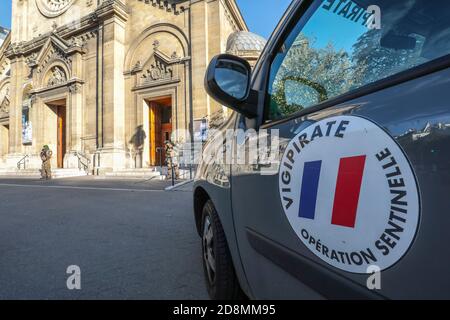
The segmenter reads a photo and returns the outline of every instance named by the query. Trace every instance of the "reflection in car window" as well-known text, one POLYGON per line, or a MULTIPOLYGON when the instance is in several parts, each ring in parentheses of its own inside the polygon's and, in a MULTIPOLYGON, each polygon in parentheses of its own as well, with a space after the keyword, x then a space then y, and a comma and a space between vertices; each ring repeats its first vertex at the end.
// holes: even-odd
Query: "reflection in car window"
POLYGON ((350 91, 443 56, 450 53, 450 1, 404 0, 325 0, 315 1, 304 16, 309 18, 306 23, 301 19, 286 40, 272 63, 268 90, 269 98, 267 120, 275 120, 350 91), (371 15, 366 10, 369 5, 376 5, 381 9, 380 29, 369 29, 371 15))
POLYGON ((215 71, 215 78, 218 86, 226 93, 237 99, 242 99, 245 95, 247 91, 248 83, 248 74, 247 70, 245 66, 229 60, 220 60, 217 65, 215 71))

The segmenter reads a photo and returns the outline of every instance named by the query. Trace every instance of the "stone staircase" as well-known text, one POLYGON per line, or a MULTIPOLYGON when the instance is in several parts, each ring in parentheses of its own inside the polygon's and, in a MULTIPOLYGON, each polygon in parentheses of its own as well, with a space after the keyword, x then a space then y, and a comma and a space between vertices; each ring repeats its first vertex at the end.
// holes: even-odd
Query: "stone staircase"
POLYGON ((38 178, 40 177, 40 173, 38 169, 21 169, 23 170, 15 169, 0 169, 0 176, 9 176, 28 177, 38 178))
MULTIPOLYGON (((129 179, 152 180, 166 180, 167 168, 162 169, 158 167, 153 168, 131 169, 122 169, 110 172, 105 172, 102 176, 106 178, 129 179)), ((40 169, 0 169, 0 177, 17 177, 40 178, 40 169)), ((52 169, 52 177, 55 179, 61 179, 66 178, 87 176, 88 175, 85 171, 75 168, 73 169, 52 169)), ((180 179, 189 179, 189 170, 180 170, 180 179)))
POLYGON ((165 180, 165 176, 161 174, 161 172, 157 169, 159 168, 142 168, 138 169, 122 169, 110 172, 106 172, 105 175, 107 177, 117 178, 132 179, 165 180))
MULTIPOLYGON (((39 169, 0 169, 0 176, 11 176, 20 177, 37 178, 41 177, 39 169)), ((75 169, 52 169, 52 177, 55 179, 59 179, 75 177, 86 176, 87 174, 86 172, 81 170, 75 169)))
POLYGON ((89 175, 84 171, 76 168, 74 169, 53 169, 52 172, 52 176, 54 179, 58 179, 76 177, 80 177, 89 175))

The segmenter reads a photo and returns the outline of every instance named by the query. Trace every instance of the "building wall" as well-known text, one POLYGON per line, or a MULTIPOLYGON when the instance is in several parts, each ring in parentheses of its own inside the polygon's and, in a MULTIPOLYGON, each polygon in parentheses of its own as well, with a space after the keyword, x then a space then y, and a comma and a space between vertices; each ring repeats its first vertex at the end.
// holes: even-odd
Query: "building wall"
POLYGON ((11 22, 12 30, 12 43, 17 43, 23 41, 29 41, 52 31, 55 27, 68 26, 75 31, 79 26, 79 20, 97 9, 98 5, 104 1, 102 0, 99 1, 95 0, 75 0, 77 1, 69 0, 75 3, 66 11, 62 14, 55 17, 47 17, 41 14, 41 12, 38 7, 37 2, 42 0, 22 0, 18 1, 12 1, 12 18, 11 22))
MULTIPOLYGON (((0 68, 3 60, 10 64, 9 89, 10 102, 8 123, 9 127, 8 152, 2 151, 0 157, 12 168, 26 154, 30 155, 30 165, 37 168, 40 163, 38 154, 42 145, 47 144, 57 150, 55 103, 66 105, 66 154, 63 167, 76 167, 80 155, 86 155, 91 161, 93 169, 98 173, 129 167, 149 166, 149 102, 162 97, 171 96, 174 129, 192 129, 192 120, 208 117, 222 107, 208 97, 203 87, 204 75, 207 65, 213 56, 224 51, 229 33, 247 28, 233 0, 201 0, 179 1, 174 5, 158 0, 68 0, 68 10, 53 16, 37 5, 39 0, 13 1, 12 30, 8 49, 0 55, 0 68), (22 140, 22 114, 24 108, 29 108, 33 135, 32 144, 24 144, 22 140), (145 142, 137 146, 134 138, 140 129, 145 131, 145 142)), ((181 134, 174 139, 182 141, 189 138, 181 134)))

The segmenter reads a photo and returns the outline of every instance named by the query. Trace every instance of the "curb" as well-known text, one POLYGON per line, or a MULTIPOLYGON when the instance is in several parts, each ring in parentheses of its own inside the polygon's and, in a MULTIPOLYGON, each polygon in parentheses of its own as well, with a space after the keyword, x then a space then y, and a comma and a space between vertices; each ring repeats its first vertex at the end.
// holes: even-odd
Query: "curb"
POLYGON ((175 186, 170 186, 165 188, 165 191, 172 191, 179 187, 183 186, 189 183, 194 181, 194 179, 189 179, 191 180, 184 181, 180 183, 173 185, 175 186))

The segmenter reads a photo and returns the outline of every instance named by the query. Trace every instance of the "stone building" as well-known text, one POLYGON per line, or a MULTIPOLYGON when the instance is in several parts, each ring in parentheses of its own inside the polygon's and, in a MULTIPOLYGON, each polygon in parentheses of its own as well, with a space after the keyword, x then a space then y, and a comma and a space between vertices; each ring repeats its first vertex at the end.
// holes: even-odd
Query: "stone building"
POLYGON ((246 31, 247 27, 235 0, 195 0, 173 1, 150 0, 13 0, 12 29, 0 49, 0 168, 15 168, 26 162, 28 168, 40 168, 39 152, 43 145, 49 145, 54 154, 53 168, 77 168, 88 163, 91 171, 99 174, 129 168, 144 168, 160 165, 163 142, 171 137, 177 142, 191 139, 181 132, 194 132, 196 124, 222 108, 207 96, 203 86, 205 69, 213 56, 226 50, 228 35, 238 31, 246 31))

